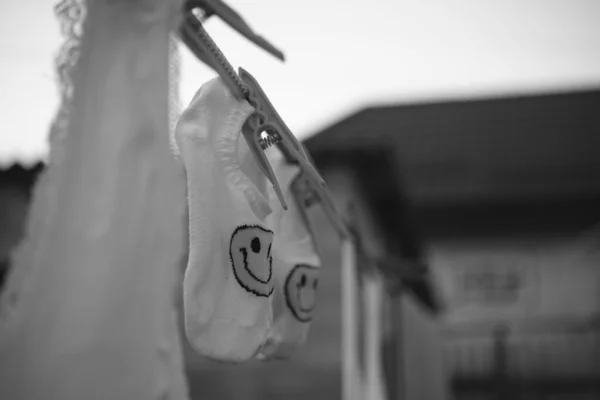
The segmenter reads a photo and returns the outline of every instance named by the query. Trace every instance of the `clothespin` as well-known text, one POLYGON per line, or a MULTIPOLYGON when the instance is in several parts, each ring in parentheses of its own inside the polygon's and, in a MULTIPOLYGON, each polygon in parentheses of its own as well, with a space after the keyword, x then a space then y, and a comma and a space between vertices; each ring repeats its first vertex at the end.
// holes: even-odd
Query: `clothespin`
POLYGON ((308 176, 301 170, 300 174, 294 181, 291 187, 293 195, 297 204, 302 212, 305 221, 307 225, 309 220, 306 214, 306 210, 312 206, 318 204, 322 207, 329 220, 336 231, 341 238, 350 238, 352 234, 347 223, 339 213, 332 199, 332 196, 327 187, 323 185, 318 185, 308 176))
POLYGON ((252 42, 281 61, 285 61, 285 57, 282 51, 278 49, 272 44, 252 30, 252 29, 236 11, 220 0, 190 0, 184 2, 184 6, 183 10, 184 20, 180 28, 180 36, 183 41, 194 54, 198 58, 206 64, 218 72, 219 66, 214 64, 211 56, 207 53, 206 49, 196 46, 193 38, 198 30, 198 27, 212 16, 217 16, 232 28, 252 42))
POLYGON ((285 57, 282 51, 278 49, 272 44, 256 33, 253 30, 239 14, 224 2, 220 0, 188 0, 184 6, 189 10, 202 10, 202 20, 206 20, 214 15, 218 17, 239 33, 258 46, 280 60, 285 62, 285 57))
POLYGON ((215 70, 236 98, 248 101, 256 110, 243 125, 242 133, 259 166, 272 185, 283 208, 288 210, 280 185, 264 152, 270 145, 276 145, 286 158, 287 162, 299 165, 304 183, 301 196, 309 196, 319 201, 338 232, 342 235, 346 234, 343 221, 336 212, 331 196, 325 184, 302 145, 295 137, 283 121, 254 77, 247 71, 239 67, 239 75, 204 28, 198 16, 192 11, 199 8, 203 10, 205 19, 212 15, 227 16, 229 23, 255 43, 275 55, 280 54, 282 60, 284 55, 273 47, 265 46, 266 41, 253 33, 240 16, 219 0, 196 0, 187 2, 184 11, 184 17, 180 30, 180 34, 184 42, 195 55, 215 70), (263 132, 267 134, 266 139, 262 137, 263 132))
MULTIPOLYGON (((256 109, 258 118, 250 118, 243 128, 242 133, 254 154, 262 170, 269 176, 275 176, 264 152, 270 145, 276 145, 289 163, 298 164, 301 168, 302 173, 317 187, 325 187, 325 182, 310 161, 304 149, 283 121, 254 77, 242 68, 239 68, 239 76, 249 88, 249 101, 256 109), (267 140, 262 138, 262 132, 268 133, 267 140)), ((277 194, 284 208, 288 209, 279 187, 274 186, 277 194)))

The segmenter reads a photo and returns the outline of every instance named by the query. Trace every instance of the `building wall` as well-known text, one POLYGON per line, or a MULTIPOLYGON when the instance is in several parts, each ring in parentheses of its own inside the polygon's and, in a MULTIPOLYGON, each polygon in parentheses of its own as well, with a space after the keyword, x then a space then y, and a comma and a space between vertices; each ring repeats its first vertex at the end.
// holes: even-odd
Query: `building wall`
POLYGON ((448 308, 444 318, 447 323, 454 324, 483 321, 509 321, 520 322, 537 319, 567 317, 590 318, 600 313, 600 238, 585 237, 544 240, 517 240, 473 241, 454 243, 432 243, 430 249, 431 265, 439 278, 446 304, 448 308))
POLYGON ((570 376, 600 376, 600 278, 600 237, 593 231, 586 236, 544 240, 523 239, 435 243, 431 243, 431 266, 436 272, 447 308, 443 321, 445 344, 445 361, 448 371, 454 376, 477 376, 494 372, 498 361, 494 348, 499 329, 506 329, 507 336, 503 340, 506 345, 508 374, 519 376, 555 376, 564 378, 570 376))
MULTIPOLYGON (((449 393, 449 384, 447 372, 443 360, 443 346, 438 316, 425 308, 411 293, 406 291, 403 295, 391 299, 392 309, 390 317, 393 321, 383 321, 389 330, 391 324, 396 330, 391 335, 398 340, 397 355, 398 368, 393 382, 399 384, 398 391, 399 399, 414 400, 426 400, 431 399, 442 400, 446 399, 449 393)), ((383 232, 373 223, 374 219, 352 174, 343 168, 327 170, 324 174, 337 202, 342 206, 350 202, 355 203, 357 222, 368 252, 373 256, 382 255, 384 251, 381 245, 383 232)))
POLYGON ((414 400, 427 400, 431 399, 442 400, 449 398, 449 382, 446 367, 443 361, 443 347, 439 331, 439 320, 432 315, 419 304, 405 295, 400 300, 400 313, 403 322, 400 335, 402 339, 400 354, 402 365, 404 390, 401 399, 414 400))

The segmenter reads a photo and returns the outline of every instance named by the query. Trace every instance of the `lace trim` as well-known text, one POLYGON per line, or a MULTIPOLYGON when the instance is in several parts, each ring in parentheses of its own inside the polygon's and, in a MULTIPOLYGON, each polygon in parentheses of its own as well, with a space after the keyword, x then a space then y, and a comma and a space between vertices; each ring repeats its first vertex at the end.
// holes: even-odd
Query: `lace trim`
POLYGON ((83 33, 83 27, 86 17, 86 0, 61 0, 54 8, 55 13, 60 25, 60 28, 64 38, 64 42, 59 50, 55 60, 56 70, 59 83, 59 92, 61 99, 61 104, 56 116, 52 124, 49 137, 51 153, 49 158, 50 162, 54 162, 58 158, 57 154, 62 150, 62 144, 68 131, 69 116, 70 112, 73 93, 73 71, 80 57, 80 52, 81 40, 83 33))
POLYGON ((179 40, 177 33, 172 33, 169 38, 169 91, 168 95, 169 107, 169 139, 172 152, 176 157, 180 157, 174 136, 176 124, 181 112, 181 107, 179 90, 180 78, 180 63, 179 40))

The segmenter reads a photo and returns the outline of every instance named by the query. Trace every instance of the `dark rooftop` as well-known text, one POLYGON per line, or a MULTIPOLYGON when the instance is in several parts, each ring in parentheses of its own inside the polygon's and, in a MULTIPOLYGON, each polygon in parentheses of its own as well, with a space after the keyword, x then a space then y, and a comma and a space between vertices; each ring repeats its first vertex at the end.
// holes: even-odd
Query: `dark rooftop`
MULTIPOLYGON (((600 219, 600 89, 576 92, 440 102, 367 108, 327 128, 303 142, 321 171, 334 166, 347 168, 357 177, 379 224, 386 234, 386 248, 392 253, 419 260, 423 249, 420 238, 479 236, 483 235, 550 234, 581 230, 600 219)), ((413 286, 421 299, 431 298, 431 288, 413 286)))
POLYGON ((600 90, 488 99, 467 100, 367 108, 307 139, 305 144, 318 165, 323 165, 350 150, 385 146, 393 152, 409 198, 417 203, 452 202, 550 197, 561 198, 600 196, 600 180, 597 175, 600 170, 600 90))

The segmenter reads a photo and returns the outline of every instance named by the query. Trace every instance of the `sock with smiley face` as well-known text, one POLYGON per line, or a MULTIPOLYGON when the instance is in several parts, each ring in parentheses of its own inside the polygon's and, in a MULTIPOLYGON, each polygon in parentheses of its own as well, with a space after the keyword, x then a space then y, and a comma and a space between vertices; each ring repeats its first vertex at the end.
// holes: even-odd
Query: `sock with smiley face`
POLYGON ((260 187, 265 180, 240 134, 240 130, 248 116, 254 111, 249 103, 235 99, 220 79, 216 78, 202 86, 178 121, 175 132, 175 142, 185 166, 187 177, 189 213, 189 257, 183 284, 185 329, 188 339, 195 350, 209 358, 222 361, 239 362, 252 358, 265 340, 272 323, 272 295, 274 288, 272 268, 272 253, 273 231, 266 226, 264 220, 271 211, 265 189, 260 187))
POLYGON ((282 187, 288 206, 288 211, 284 210, 276 200, 274 192, 271 193, 273 212, 267 219, 268 225, 275 233, 273 244, 274 274, 277 287, 276 295, 279 300, 277 305, 281 308, 266 343, 257 358, 265 360, 287 358, 301 345, 305 342, 311 322, 316 301, 320 264, 320 259, 315 249, 312 237, 296 200, 292 195, 291 186, 299 172, 299 168, 293 165, 289 165, 282 160, 272 161, 273 168, 282 187))

